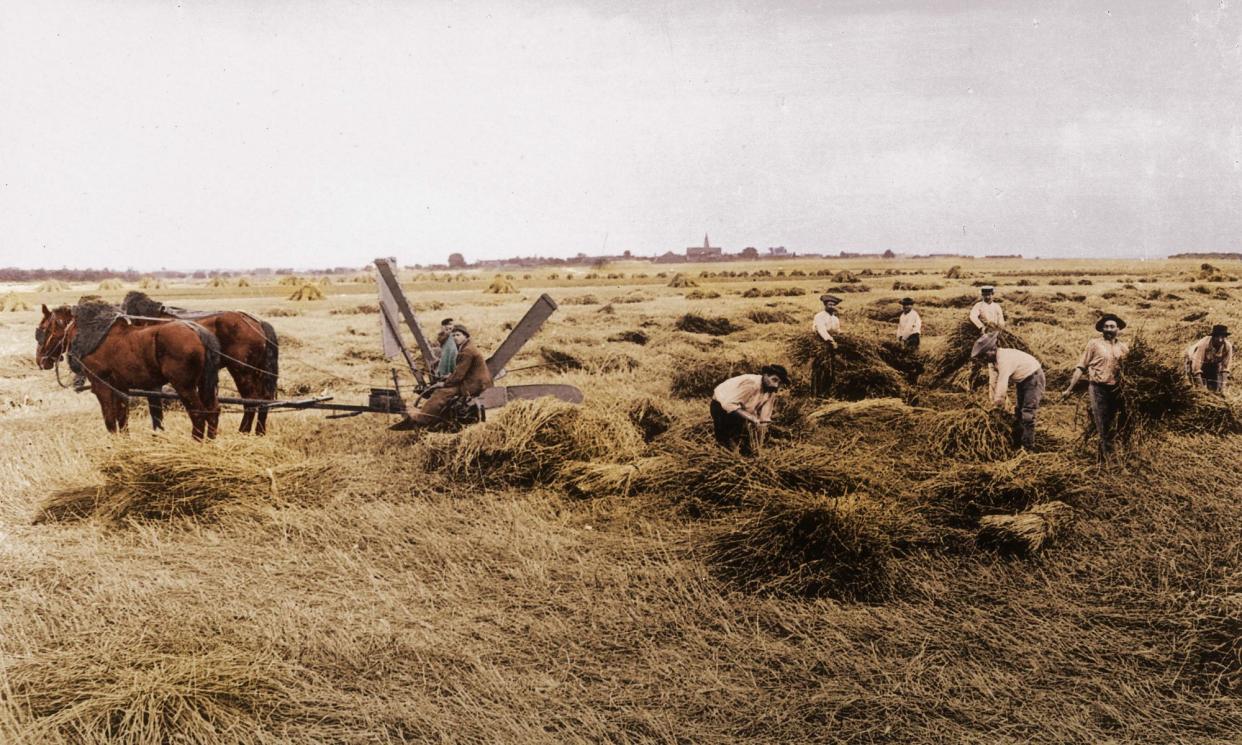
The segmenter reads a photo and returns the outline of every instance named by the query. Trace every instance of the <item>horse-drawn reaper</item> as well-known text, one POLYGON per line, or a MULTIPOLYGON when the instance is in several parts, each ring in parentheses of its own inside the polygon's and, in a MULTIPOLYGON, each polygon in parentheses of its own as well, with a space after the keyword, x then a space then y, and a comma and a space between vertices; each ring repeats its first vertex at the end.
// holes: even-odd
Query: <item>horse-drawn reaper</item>
MULTIPOLYGON (((113 307, 109 328, 124 328, 116 336, 135 336, 140 329, 148 339, 177 336, 190 343, 185 331, 191 330, 204 350, 202 376, 209 364, 228 368, 237 383, 240 397, 216 396, 213 366, 210 402, 203 391, 196 400, 180 377, 134 372, 159 356, 155 351, 111 361, 108 376, 87 375, 100 402, 110 432, 125 427, 126 414, 120 413, 131 396, 145 397, 151 405, 153 426, 160 428, 160 401, 181 399, 195 424, 195 437, 214 436, 219 404, 242 405, 246 410, 241 431, 247 431, 251 415, 256 415, 256 434, 264 433, 267 412, 274 409, 314 409, 336 412, 331 419, 367 413, 408 415, 392 429, 409 429, 412 421, 453 426, 484 420, 487 410, 503 407, 508 401, 549 396, 573 403, 582 402, 582 392, 573 386, 556 384, 494 385, 506 374, 505 367, 558 307, 551 297, 542 294, 491 356, 484 361, 486 385, 455 387, 435 378, 436 358, 388 259, 376 259, 380 322, 384 354, 389 358, 402 357, 414 382, 404 393, 395 367, 392 388, 372 388, 367 404, 339 404, 326 395, 294 400, 276 400, 276 332, 267 324, 245 314, 229 312, 196 313, 163 306, 136 292, 126 297, 126 314, 113 307), (415 341, 416 352, 402 339, 402 322, 415 341), (160 389, 166 383, 171 383, 176 393, 160 389), (209 413, 208 419, 194 418, 209 413)), ((39 344, 37 355, 41 367, 49 370, 66 351, 75 359, 64 331, 74 329, 74 314, 66 307, 48 311, 36 334, 39 344)))

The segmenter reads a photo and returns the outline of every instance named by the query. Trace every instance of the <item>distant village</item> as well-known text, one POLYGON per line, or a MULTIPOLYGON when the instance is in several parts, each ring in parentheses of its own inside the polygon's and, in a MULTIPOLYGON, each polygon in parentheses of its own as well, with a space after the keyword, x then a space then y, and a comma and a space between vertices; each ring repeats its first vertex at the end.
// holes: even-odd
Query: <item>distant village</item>
MULTIPOLYGON (((633 261, 649 261, 656 264, 668 264, 792 259, 846 259, 867 258, 882 259, 948 257, 971 259, 977 257, 950 253, 915 255, 898 254, 890 250, 879 253, 868 253, 841 251, 837 254, 795 253, 782 246, 768 247, 764 249, 748 246, 735 253, 726 253, 722 247, 712 245, 709 236, 705 233, 702 245, 690 246, 679 252, 670 250, 655 256, 640 256, 628 251, 615 255, 590 256, 582 252, 571 258, 520 257, 477 261, 469 264, 461 253, 450 254, 447 264, 433 265, 421 265, 417 267, 430 270, 441 269, 495 268, 510 267, 526 268, 550 265, 600 266, 610 262, 633 261)), ((991 255, 983 258, 1022 258, 1020 254, 1007 255, 991 255)))

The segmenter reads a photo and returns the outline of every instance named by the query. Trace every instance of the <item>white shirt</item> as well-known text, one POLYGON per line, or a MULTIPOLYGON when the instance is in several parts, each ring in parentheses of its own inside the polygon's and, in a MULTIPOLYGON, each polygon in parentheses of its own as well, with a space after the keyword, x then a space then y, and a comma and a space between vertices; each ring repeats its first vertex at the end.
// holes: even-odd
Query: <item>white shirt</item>
POLYGON ((1229 372, 1230 365, 1233 354, 1233 345, 1227 339, 1219 351, 1211 346, 1212 336, 1205 336, 1191 345, 1187 350, 1186 356, 1191 366, 1192 374, 1202 374, 1202 368, 1204 364, 1218 364, 1218 372, 1229 372))
POLYGON ((921 334, 921 318, 916 310, 911 309, 909 312, 904 312, 899 316, 897 332, 897 335, 900 340, 904 340, 913 334, 921 334))
POLYGON ((1020 383, 1041 370, 1041 364, 1035 357, 1018 349, 1006 348, 998 348, 996 354, 996 362, 992 366, 994 370, 995 382, 993 393, 993 400, 999 404, 1004 402, 1010 380, 1020 383))
POLYGON ((832 341, 831 333, 840 331, 841 325, 839 317, 826 311, 821 311, 815 315, 813 322, 813 330, 825 341, 832 341))
POLYGON ((758 374, 744 374, 728 379, 721 383, 714 389, 713 398, 720 404, 724 411, 731 413, 740 408, 757 417, 761 423, 768 423, 771 419, 776 391, 763 391, 762 376, 758 374))
POLYGON ((999 303, 994 301, 990 303, 979 301, 973 306, 969 316, 972 323, 981 330, 987 325, 1004 328, 1005 322, 1003 311, 999 303))

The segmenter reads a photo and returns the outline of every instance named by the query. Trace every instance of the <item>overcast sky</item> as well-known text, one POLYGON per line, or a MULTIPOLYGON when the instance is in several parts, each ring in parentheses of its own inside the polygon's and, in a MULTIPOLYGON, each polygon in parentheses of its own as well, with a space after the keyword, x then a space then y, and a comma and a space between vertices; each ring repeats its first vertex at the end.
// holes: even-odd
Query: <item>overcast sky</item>
POLYGON ((799 252, 865 251, 999 253, 1051 256, 1156 256, 1185 250, 1242 250, 1242 11, 1237 0, 1202 2, 754 2, 367 2, 3 0, 0 38, 0 265, 159 268, 361 265, 382 254, 410 263, 442 262, 452 250, 474 258, 632 251, 647 255, 701 243, 704 232, 727 250, 782 245, 799 252))

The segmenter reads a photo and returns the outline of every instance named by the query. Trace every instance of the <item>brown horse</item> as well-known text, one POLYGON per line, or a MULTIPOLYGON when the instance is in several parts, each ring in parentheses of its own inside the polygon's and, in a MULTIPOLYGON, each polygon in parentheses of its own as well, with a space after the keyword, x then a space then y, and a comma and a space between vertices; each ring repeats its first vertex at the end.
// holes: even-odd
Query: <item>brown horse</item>
MULTIPOLYGON (((127 315, 151 318, 191 320, 214 334, 221 345, 221 364, 230 372, 241 398, 275 400, 277 391, 279 346, 276 332, 270 324, 246 313, 234 311, 200 312, 169 307, 138 291, 131 291, 124 298, 121 308, 127 315)), ((245 406, 240 426, 240 432, 249 433, 254 422, 255 434, 262 435, 266 433, 267 407, 245 406)))
POLYGON ((66 354, 85 374, 98 401, 108 430, 114 433, 126 427, 128 418, 127 391, 133 389, 158 389, 167 383, 172 385, 191 418, 193 438, 215 437, 218 424, 219 404, 217 399, 219 344, 203 327, 187 322, 170 322, 145 326, 132 325, 121 320, 114 307, 103 303, 84 303, 72 309, 65 305, 52 310, 43 305, 43 318, 36 331, 36 360, 41 369, 50 369, 66 354))

